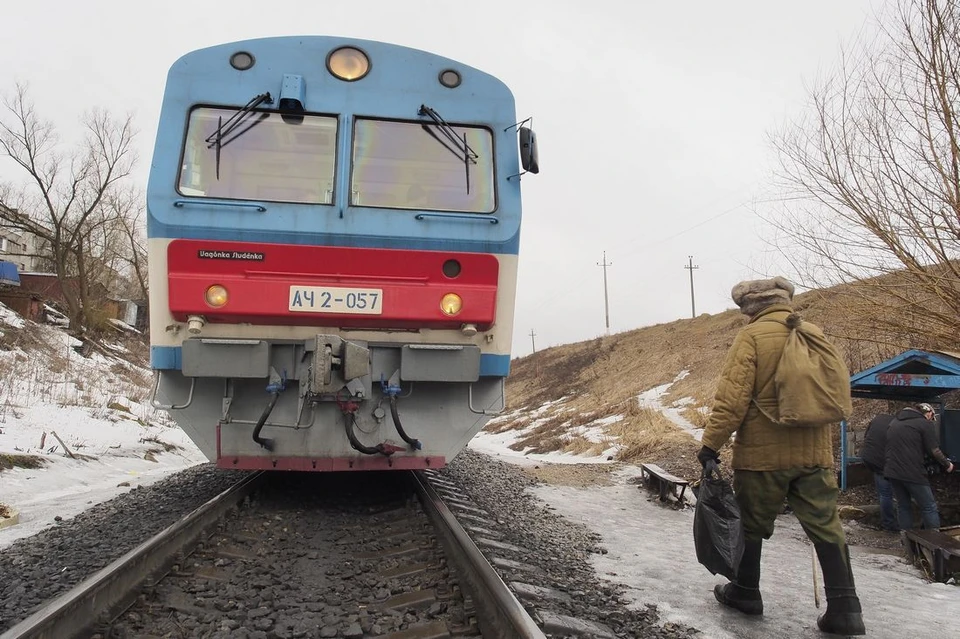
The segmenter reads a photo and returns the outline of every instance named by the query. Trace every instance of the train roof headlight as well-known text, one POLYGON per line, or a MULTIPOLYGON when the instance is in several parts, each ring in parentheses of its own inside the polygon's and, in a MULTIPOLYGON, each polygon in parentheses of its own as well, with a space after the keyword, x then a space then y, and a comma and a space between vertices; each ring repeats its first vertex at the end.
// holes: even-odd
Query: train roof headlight
POLYGON ((462 79, 460 73, 451 69, 443 70, 439 75, 439 80, 442 85, 449 88, 455 88, 461 84, 462 79))
POLYGON ((250 69, 255 63, 255 59, 253 55, 245 51, 239 51, 230 56, 230 63, 232 67, 238 70, 243 71, 250 69))
POLYGON ((344 81, 354 81, 363 78, 369 71, 371 66, 370 61, 366 54, 357 48, 347 46, 335 50, 328 56, 327 67, 331 74, 344 81))
POLYGON ((462 308, 462 300, 460 296, 454 293, 446 293, 442 299, 440 305, 442 312, 447 315, 454 316, 460 312, 462 308))
POLYGON ((211 285, 205 292, 205 300, 208 305, 215 308, 219 308, 225 305, 228 300, 228 293, 225 287, 221 285, 211 285))

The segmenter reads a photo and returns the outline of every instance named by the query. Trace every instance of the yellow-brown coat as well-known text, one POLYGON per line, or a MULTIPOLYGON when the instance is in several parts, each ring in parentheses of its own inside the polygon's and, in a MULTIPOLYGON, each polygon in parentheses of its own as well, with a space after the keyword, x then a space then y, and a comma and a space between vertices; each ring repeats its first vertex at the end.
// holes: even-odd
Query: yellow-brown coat
POLYGON ((774 304, 756 314, 737 335, 727 355, 714 401, 713 409, 702 438, 702 444, 718 452, 735 431, 732 467, 738 470, 764 471, 806 467, 832 468, 834 464, 830 426, 795 428, 778 425, 763 413, 777 416, 777 401, 774 376, 789 330, 784 323, 793 309, 788 305, 774 304))

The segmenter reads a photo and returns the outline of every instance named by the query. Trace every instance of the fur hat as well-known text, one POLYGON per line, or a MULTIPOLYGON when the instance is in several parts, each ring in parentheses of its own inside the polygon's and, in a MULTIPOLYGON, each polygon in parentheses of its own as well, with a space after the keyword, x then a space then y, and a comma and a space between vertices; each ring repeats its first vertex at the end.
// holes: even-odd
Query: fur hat
POLYGON ((775 304, 789 304, 792 300, 794 292, 794 286, 787 280, 779 275, 771 279, 744 281, 734 286, 731 292, 732 299, 740 308, 741 312, 749 316, 753 316, 769 306, 775 304))

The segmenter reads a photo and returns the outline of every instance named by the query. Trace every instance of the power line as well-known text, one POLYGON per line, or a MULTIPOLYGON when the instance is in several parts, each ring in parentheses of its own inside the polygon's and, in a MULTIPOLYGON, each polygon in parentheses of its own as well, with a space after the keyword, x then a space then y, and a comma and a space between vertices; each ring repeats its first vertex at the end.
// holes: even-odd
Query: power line
POLYGON ((533 329, 531 329, 530 335, 532 343, 532 352, 536 354, 535 339, 535 333, 533 329))
POLYGON ((612 266, 612 262, 607 264, 605 253, 605 250, 603 253, 603 259, 602 263, 597 263, 598 266, 602 266, 603 270, 604 284, 604 297, 605 309, 606 329, 606 333, 609 334, 610 325, 609 314, 607 279, 607 267, 612 266))
POLYGON ((690 273, 690 283, 691 303, 691 307, 692 317, 695 318, 696 316, 695 307, 694 284, 693 273, 694 269, 698 269, 700 267, 693 265, 692 260, 692 256, 688 256, 689 260, 689 264, 684 266, 685 269, 689 269, 690 273))
MULTIPOLYGON (((635 243, 633 239, 629 240, 630 244, 629 248, 625 249, 627 255, 632 255, 651 246, 661 245, 666 242, 688 233, 698 228, 751 205, 783 201, 783 197, 762 197, 748 199, 674 233, 670 235, 656 239, 651 239, 641 243, 635 243)), ((567 296, 570 289, 589 283, 590 276, 585 272, 581 272, 581 276, 564 280, 562 286, 550 291, 541 287, 538 298, 534 301, 534 306, 541 308, 551 305, 559 299, 567 296)), ((704 207, 695 207, 701 209, 704 207)))

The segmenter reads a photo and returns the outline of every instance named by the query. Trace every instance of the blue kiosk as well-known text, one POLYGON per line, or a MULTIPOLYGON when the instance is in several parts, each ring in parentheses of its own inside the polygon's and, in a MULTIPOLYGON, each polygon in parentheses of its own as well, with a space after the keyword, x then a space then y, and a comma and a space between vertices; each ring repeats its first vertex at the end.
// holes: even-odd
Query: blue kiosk
MULTIPOLYGON (((927 402, 934 406, 940 416, 940 439, 941 449, 950 459, 960 460, 960 409, 945 409, 941 398, 944 394, 960 389, 960 353, 912 349, 873 367, 851 376, 851 393, 853 397, 913 403, 927 402)), ((841 425, 841 490, 846 490, 848 464, 859 460, 847 447, 847 425, 844 421, 841 425)))

